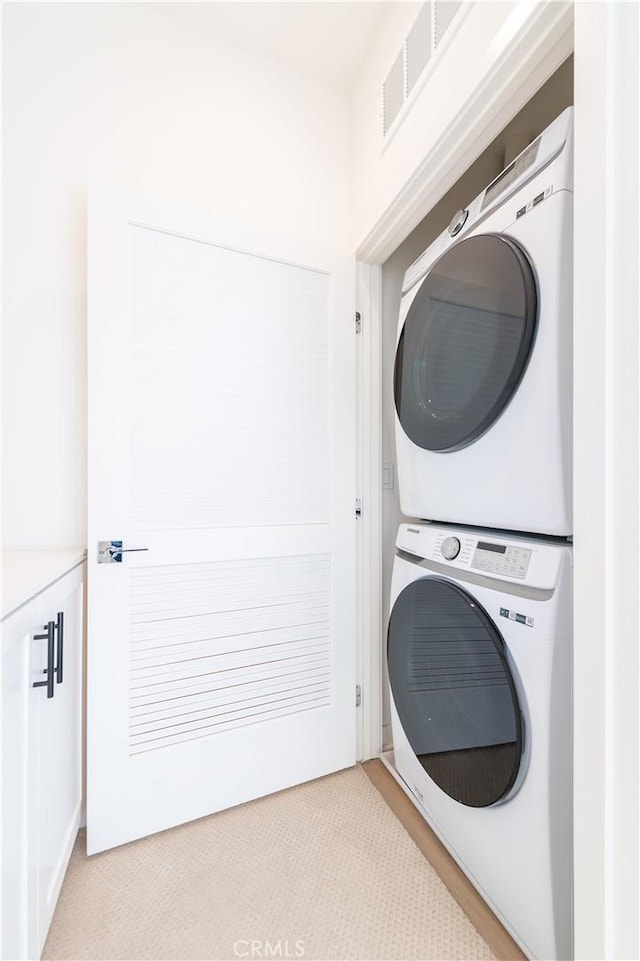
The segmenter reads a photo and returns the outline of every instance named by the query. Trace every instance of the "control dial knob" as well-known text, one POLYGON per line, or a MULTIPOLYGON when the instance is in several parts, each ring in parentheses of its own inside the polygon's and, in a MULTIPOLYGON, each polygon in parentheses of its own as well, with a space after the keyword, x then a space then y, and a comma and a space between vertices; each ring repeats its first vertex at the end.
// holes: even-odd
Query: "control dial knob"
POLYGON ((460 232, 466 221, 468 216, 468 209, 462 209, 457 211, 450 223, 448 229, 448 231, 453 238, 460 232))
POLYGON ((457 537, 451 536, 445 539, 441 547, 441 552, 445 559, 452 560, 458 556, 461 548, 461 542, 457 537))

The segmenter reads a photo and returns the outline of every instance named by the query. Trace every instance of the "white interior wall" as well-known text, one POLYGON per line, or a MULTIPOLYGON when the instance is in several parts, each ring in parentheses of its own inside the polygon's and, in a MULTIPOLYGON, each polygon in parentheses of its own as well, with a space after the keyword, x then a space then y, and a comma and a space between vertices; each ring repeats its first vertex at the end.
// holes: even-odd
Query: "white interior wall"
POLYGON ((86 190, 92 176, 135 185, 142 192, 163 192, 190 208, 201 207, 244 224, 248 248, 261 229, 270 228, 342 251, 349 250, 348 111, 341 89, 313 79, 291 67, 197 33, 164 12, 131 3, 13 3, 3 8, 3 270, 4 548, 9 549, 81 545, 86 541, 86 190))
POLYGON ((574 641, 574 885, 575 957, 584 961, 640 958, 640 749, 639 737, 640 639, 640 358, 638 326, 640 311, 640 197, 638 173, 640 166, 640 10, 636 3, 577 3, 576 8, 576 101, 574 262, 574 641))
MULTIPOLYGON (((393 464, 394 489, 382 492, 382 571, 383 609, 387 617, 396 535, 399 524, 406 520, 400 511, 395 464, 395 408, 393 390, 393 378, 398 316, 403 276, 409 266, 447 226, 457 210, 466 206, 529 143, 567 106, 573 103, 573 60, 571 56, 553 75, 499 135, 383 265, 382 272, 381 378, 382 384, 382 462, 393 464)), ((383 657, 383 741, 385 750, 392 747, 386 662, 383 657)))

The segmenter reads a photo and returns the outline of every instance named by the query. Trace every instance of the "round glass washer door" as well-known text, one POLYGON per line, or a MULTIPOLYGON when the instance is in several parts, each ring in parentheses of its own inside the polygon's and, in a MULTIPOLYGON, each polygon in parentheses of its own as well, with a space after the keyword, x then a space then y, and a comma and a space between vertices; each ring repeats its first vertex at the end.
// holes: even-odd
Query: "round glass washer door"
POLYGON ((502 235, 486 234, 468 238, 451 247, 431 268, 409 308, 397 347, 394 378, 395 405, 402 428, 414 443, 424 449, 437 452, 451 452, 468 446, 490 428, 511 400, 521 380, 531 353, 537 323, 538 301, 534 272, 524 250, 512 239, 502 235))
POLYGON ((413 751, 427 773, 440 788, 456 801, 471 807, 485 807, 497 803, 509 793, 516 782, 523 754, 523 726, 516 688, 505 654, 504 642, 496 626, 479 604, 457 585, 438 577, 425 577, 413 582, 400 593, 393 607, 389 623, 387 652, 391 691, 401 725, 413 751))

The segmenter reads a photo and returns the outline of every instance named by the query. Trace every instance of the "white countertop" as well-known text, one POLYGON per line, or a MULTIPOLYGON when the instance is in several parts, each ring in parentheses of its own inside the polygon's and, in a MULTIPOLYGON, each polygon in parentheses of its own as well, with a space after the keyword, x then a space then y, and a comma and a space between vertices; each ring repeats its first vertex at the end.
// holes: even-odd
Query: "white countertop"
POLYGON ((65 549, 2 551, 2 620, 6 617, 80 563, 85 559, 86 552, 84 548, 65 549))

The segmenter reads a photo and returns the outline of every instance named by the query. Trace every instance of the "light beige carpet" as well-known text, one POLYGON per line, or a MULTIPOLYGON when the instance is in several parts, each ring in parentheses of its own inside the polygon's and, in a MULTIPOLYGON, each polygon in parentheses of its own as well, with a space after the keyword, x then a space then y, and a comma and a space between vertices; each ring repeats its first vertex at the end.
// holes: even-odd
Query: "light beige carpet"
POLYGON ((79 835, 42 958, 46 959, 273 959, 395 961, 399 959, 493 961, 493 955, 360 767, 354 768, 200 820, 89 858, 84 854, 84 831, 79 835))

